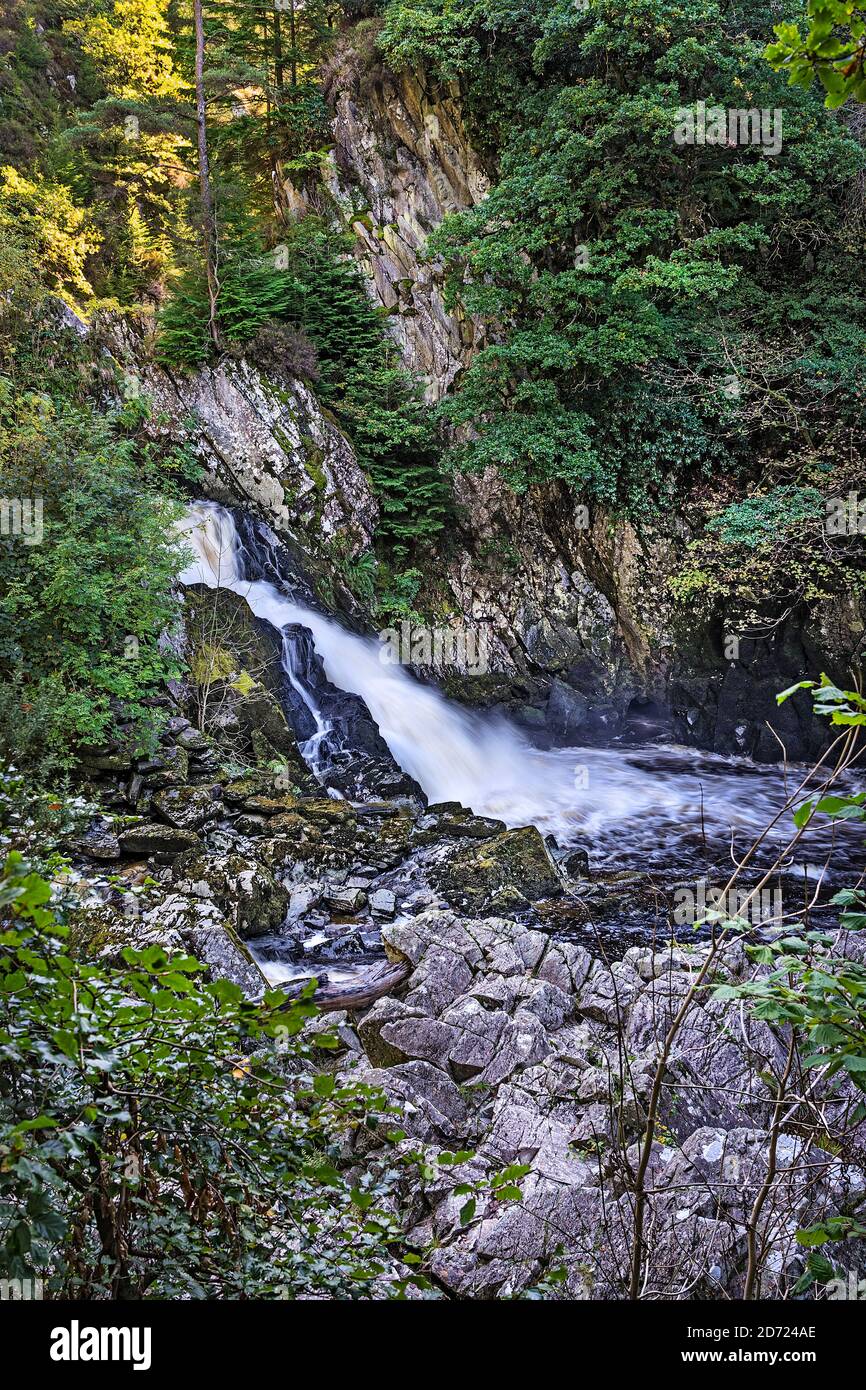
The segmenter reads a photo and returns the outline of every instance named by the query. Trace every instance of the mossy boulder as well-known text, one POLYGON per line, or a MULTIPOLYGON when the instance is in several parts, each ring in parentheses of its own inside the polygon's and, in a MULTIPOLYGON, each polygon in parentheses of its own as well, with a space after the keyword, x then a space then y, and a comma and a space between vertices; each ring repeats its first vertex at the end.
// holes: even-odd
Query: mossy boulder
POLYGON ((237 854, 213 857, 199 853, 185 854, 174 862, 172 876, 178 891, 194 899, 213 902, 241 937, 250 938, 276 931, 281 925, 288 910, 289 894, 268 869, 256 860, 237 854))
POLYGON ((157 788, 182 785, 188 781, 189 773, 189 755, 186 749, 176 745, 168 745, 160 750, 159 756, 138 765, 139 772, 143 774, 146 787, 157 788))
POLYGON ((174 893, 142 915, 124 913, 114 903, 79 909, 70 914, 70 947, 75 954, 122 966, 124 948, 140 949, 158 945, 168 954, 194 955, 206 968, 206 978, 228 980, 238 985, 249 998, 259 998, 267 983, 260 969, 228 922, 223 919, 216 905, 174 893))
POLYGON ((220 814, 219 786, 183 786, 160 789, 152 797, 152 809, 172 826, 182 829, 197 830, 220 814))
POLYGON ((200 840, 193 831, 158 823, 145 823, 122 831, 118 838, 120 849, 123 854, 140 855, 158 855, 173 856, 194 848, 200 848, 200 840))
POLYGON ((451 901, 477 906, 497 896, 497 900, 510 899, 516 904, 524 899, 530 902, 558 896, 563 893, 563 885, 539 831, 533 826, 502 832, 488 840, 471 845, 462 844, 435 867, 431 875, 434 885, 451 901))

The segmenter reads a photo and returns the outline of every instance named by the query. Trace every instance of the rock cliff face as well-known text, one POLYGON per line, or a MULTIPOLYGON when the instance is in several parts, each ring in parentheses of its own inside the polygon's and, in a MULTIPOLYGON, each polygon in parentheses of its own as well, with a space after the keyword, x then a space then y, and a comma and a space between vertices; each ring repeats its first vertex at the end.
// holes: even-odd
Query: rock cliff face
MULTIPOLYGON (((777 709, 774 694, 797 679, 824 671, 846 684, 865 618, 855 603, 795 609, 765 638, 741 641, 737 659, 727 657, 725 614, 710 626, 674 609, 667 582, 693 535, 684 517, 668 516, 656 531, 613 518, 555 482, 516 496, 491 469, 484 477, 455 477, 456 521, 449 546, 421 599, 485 635, 489 670, 483 676, 456 672, 442 683, 456 698, 500 706, 550 742, 604 741, 632 721, 713 750, 776 759, 782 752, 766 721, 780 732, 792 759, 808 758, 824 745, 827 730, 810 715, 806 701, 777 709)), ((428 235, 447 213, 483 200, 492 174, 468 138, 455 85, 437 86, 418 74, 395 75, 355 53, 348 36, 325 77, 332 108, 334 146, 318 178, 285 192, 296 214, 312 207, 350 231, 374 301, 388 313, 388 326, 408 366, 424 378, 431 403, 447 392, 485 341, 485 325, 446 311, 440 269, 423 255, 428 235)), ((130 332, 113 327, 109 349, 152 403, 157 436, 180 438, 188 428, 206 472, 206 492, 218 501, 252 509, 291 547, 327 599, 358 614, 357 605, 340 580, 339 563, 370 548, 378 513, 377 501, 349 443, 303 382, 270 383, 249 363, 229 359, 190 377, 177 376, 148 363, 130 332)))
POLYGON ((190 439, 206 474, 205 489, 213 500, 229 505, 245 505, 267 521, 278 535, 298 541, 310 557, 334 560, 334 541, 351 556, 369 548, 378 514, 378 503, 347 439, 323 410, 307 385, 297 379, 281 383, 269 381, 247 361, 224 358, 217 366, 189 374, 175 373, 153 364, 129 329, 110 323, 103 329, 107 345, 126 375, 128 394, 145 396, 151 404, 151 428, 156 438, 177 441, 190 439))
POLYGON ((449 213, 482 201, 489 188, 488 173, 468 140, 461 113, 457 85, 437 86, 416 75, 395 75, 381 68, 362 74, 349 48, 334 63, 328 88, 334 107, 332 155, 323 170, 324 185, 355 237, 358 257, 369 275, 374 298, 388 311, 390 328, 407 362, 426 380, 428 400, 442 397, 484 338, 483 326, 475 320, 446 312, 438 267, 422 258, 428 233, 449 213))
MULTIPOLYGON (((679 620, 676 632, 667 581, 692 535, 681 518, 665 518, 664 535, 642 531, 593 507, 588 516, 581 500, 556 483, 517 497, 492 473, 486 477, 455 479, 459 537, 445 575, 448 597, 464 620, 487 631, 493 679, 475 681, 476 698, 504 703, 555 739, 606 737, 631 716, 648 719, 688 743, 775 759, 781 748, 765 726, 770 719, 785 737, 789 756, 804 759, 823 746, 826 735, 806 709, 778 712, 774 694, 799 676, 828 670, 845 680, 863 631, 863 613, 794 610, 772 635, 757 641, 743 641, 736 661, 725 657, 725 615, 711 628, 679 620)), ((483 200, 492 173, 467 136, 456 87, 431 84, 421 73, 395 75, 352 52, 350 35, 327 77, 332 106, 334 147, 319 188, 294 198, 336 212, 355 239, 356 255, 368 272, 372 297, 389 313, 389 326, 408 366, 425 377, 431 401, 446 393, 485 340, 485 325, 446 312, 438 268, 424 259, 426 235, 448 213, 483 200)), ((467 698, 466 681, 453 689, 467 698)))

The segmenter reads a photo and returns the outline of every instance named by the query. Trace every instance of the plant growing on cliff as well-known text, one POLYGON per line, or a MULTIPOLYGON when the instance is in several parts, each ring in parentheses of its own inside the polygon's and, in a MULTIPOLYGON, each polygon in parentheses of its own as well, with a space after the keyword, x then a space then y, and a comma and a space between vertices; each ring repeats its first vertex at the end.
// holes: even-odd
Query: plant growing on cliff
MULTIPOLYGON (((12 854, 0 875, 0 1272, 12 1278, 42 1277, 52 1297, 109 1298, 183 1298, 399 1295, 407 1279, 424 1282, 396 1264, 390 1251, 399 1234, 388 1209, 394 1177, 385 1166, 351 1178, 341 1158, 341 1145, 354 1130, 388 1124, 383 1096, 364 1084, 337 1084, 301 1032, 317 1009, 305 997, 285 1008, 285 996, 272 990, 259 1005, 244 1001, 236 985, 203 979, 202 968, 192 957, 169 957, 157 947, 125 951, 117 965, 84 961, 70 954, 68 932, 49 907, 50 886, 12 854)), ((320 1032, 317 1050, 336 1040, 320 1032)))
POLYGON ((100 412, 95 408, 94 355, 58 319, 57 307, 45 304, 21 260, 7 256, 0 267, 1 285, 12 301, 0 318, 0 496, 6 500, 0 544, 0 755, 43 782, 72 762, 79 744, 103 742, 122 722, 129 744, 146 745, 153 731, 154 712, 148 701, 177 667, 161 639, 176 619, 177 604, 170 587, 183 562, 171 534, 178 508, 171 499, 173 467, 185 462, 172 451, 158 460, 136 434, 141 420, 121 410, 100 412), (15 530, 15 502, 32 519, 28 535, 15 530))
POLYGON ((733 13, 711 0, 692 0, 677 8, 646 0, 501 4, 495 0, 389 0, 380 42, 388 59, 400 67, 422 63, 444 79, 460 77, 476 135, 498 156, 498 177, 488 197, 446 218, 430 237, 429 251, 444 268, 448 303, 477 319, 488 336, 444 407, 448 420, 466 429, 452 457, 470 470, 496 465, 516 488, 555 478, 637 515, 666 506, 696 474, 751 470, 756 447, 778 459, 828 422, 825 372, 835 379, 833 410, 860 411, 857 376, 839 372, 851 351, 825 332, 826 323, 845 320, 863 350, 865 318, 846 287, 862 283, 863 266, 848 232, 843 189, 862 167, 862 150, 809 93, 787 87, 763 62, 766 13, 752 2, 733 13), (701 101, 729 110, 761 108, 783 112, 783 146, 771 156, 757 143, 675 140, 678 113, 701 101), (821 256, 804 264, 803 234, 821 256), (811 371, 805 364, 823 354, 829 364, 811 371))

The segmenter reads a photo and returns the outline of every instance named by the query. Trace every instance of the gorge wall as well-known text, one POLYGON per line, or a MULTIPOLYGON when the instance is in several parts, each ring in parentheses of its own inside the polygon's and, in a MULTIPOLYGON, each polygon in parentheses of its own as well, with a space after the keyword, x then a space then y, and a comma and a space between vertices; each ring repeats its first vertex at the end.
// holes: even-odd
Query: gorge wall
MULTIPOLYGON (((695 533, 683 515, 666 517, 663 524, 642 529, 583 503, 560 483, 535 488, 518 498, 491 469, 484 475, 455 477, 459 540, 446 573, 449 595, 465 622, 485 626, 490 634, 493 668, 506 678, 512 708, 523 699, 530 723, 544 723, 554 738, 605 736, 632 711, 668 723, 681 740, 775 760, 781 749, 764 724, 770 718, 794 757, 807 757, 822 746, 824 734, 806 710, 776 706, 775 693, 806 673, 817 675, 824 667, 846 680, 863 634, 863 614, 857 602, 836 600, 791 612, 767 635, 741 638, 736 660, 726 656, 726 638, 739 635, 723 614, 713 625, 697 625, 675 611, 667 582, 695 533)), ((320 185, 350 231, 370 287, 409 366, 424 375, 430 400, 442 396, 485 341, 485 324, 448 314, 436 265, 425 260, 425 238, 446 214, 483 200, 492 172, 474 149, 462 118, 458 85, 437 86, 422 75, 363 66, 350 41, 331 67, 328 92, 334 111, 334 150, 320 185)))
MULTIPOLYGON (((835 597, 796 606, 762 635, 740 634, 722 609, 710 623, 676 607, 667 581, 697 533, 686 509, 640 528, 552 483, 514 495, 491 468, 484 475, 454 477, 455 527, 418 606, 425 611, 450 609, 452 622, 485 632, 490 671, 470 678, 459 671, 442 683, 458 698, 505 709, 541 737, 555 742, 604 741, 633 718, 700 746, 773 760, 782 752, 766 721, 771 721, 794 759, 807 758, 824 746, 827 731, 797 701, 777 709, 775 692, 822 669, 846 684, 864 630, 860 603, 835 597), (735 658, 730 655, 730 637, 740 637, 735 658)), ((417 74, 396 74, 359 56, 349 34, 329 63, 324 86, 333 110, 333 148, 317 173, 284 189, 294 215, 314 210, 350 233, 369 288, 408 367, 422 377, 431 404, 448 392, 485 341, 489 326, 446 309, 440 268, 424 256, 427 236, 446 214, 484 200, 493 173, 466 133, 457 84, 438 85, 417 74)), ((151 365, 136 367, 136 345, 115 332, 111 350, 139 374, 165 431, 192 417, 210 494, 217 501, 249 506, 302 556, 326 602, 363 621, 357 599, 343 582, 341 566, 370 547, 378 505, 349 443, 303 382, 270 384, 250 364, 230 360, 186 380, 151 365)))

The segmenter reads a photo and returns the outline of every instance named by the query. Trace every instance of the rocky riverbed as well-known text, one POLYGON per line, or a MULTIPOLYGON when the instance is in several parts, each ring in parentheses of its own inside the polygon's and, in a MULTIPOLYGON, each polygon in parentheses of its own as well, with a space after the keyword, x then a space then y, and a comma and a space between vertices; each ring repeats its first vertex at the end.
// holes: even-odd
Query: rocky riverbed
MULTIPOLYGON (((268 986, 317 978, 324 1001, 367 980, 391 982, 373 1002, 324 1015, 339 1037, 338 1072, 382 1089, 403 1138, 384 1146, 367 1130, 356 1135, 351 1156, 363 1168, 421 1151, 428 1161, 407 1167, 399 1220, 440 1290, 457 1297, 508 1297, 542 1287, 548 1297, 593 1298, 625 1295, 634 1229, 634 1177, 662 1041, 711 944, 688 929, 674 942, 667 911, 631 919, 622 907, 647 887, 637 872, 593 874, 585 851, 562 849, 533 826, 512 828, 454 803, 426 805, 420 793, 352 800, 327 795, 304 763, 280 705, 264 686, 224 680, 218 734, 205 735, 173 704, 159 750, 142 759, 108 748, 91 753, 84 792, 100 807, 70 844, 81 898, 71 917, 77 948, 110 958, 133 941, 191 953, 254 999, 268 986), (518 1164, 521 1201, 502 1193, 496 1177, 518 1164)), ((646 1184, 648 1297, 737 1297, 743 1285, 751 1207, 768 1174, 775 1082, 783 1062, 783 1036, 702 989, 664 1067, 646 1184)), ((762 1296, 789 1296, 803 1272, 805 1253, 795 1233, 825 1216, 859 1209, 866 1199, 866 1127, 850 1123, 857 1094, 851 1089, 810 1097, 807 1127, 797 1105, 776 1144, 771 1197, 760 1220, 762 1296)), ((738 981, 753 968, 739 940, 715 960, 711 982, 738 981)), ((849 1242, 848 1261, 863 1262, 859 1244, 849 1242)))

